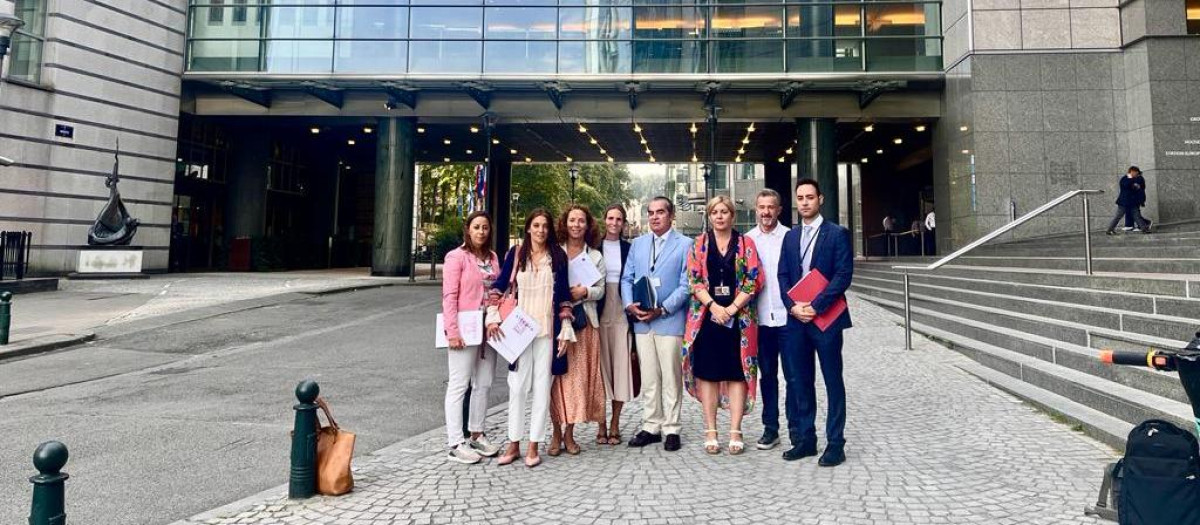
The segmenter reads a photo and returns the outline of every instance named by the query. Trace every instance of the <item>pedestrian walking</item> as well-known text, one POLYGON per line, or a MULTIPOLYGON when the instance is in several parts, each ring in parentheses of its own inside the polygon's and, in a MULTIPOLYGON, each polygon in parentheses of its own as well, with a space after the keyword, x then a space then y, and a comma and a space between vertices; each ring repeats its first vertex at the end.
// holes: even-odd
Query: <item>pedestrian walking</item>
POLYGON ((683 380, 687 391, 702 402, 706 427, 704 447, 708 454, 720 453, 717 425, 717 406, 730 410, 730 436, 727 450, 732 456, 744 452, 741 424, 745 412, 751 410, 754 404, 757 369, 758 333, 756 308, 753 299, 763 282, 755 241, 740 234, 733 226, 736 210, 733 201, 727 196, 719 195, 710 200, 706 209, 711 229, 698 237, 690 252, 687 264, 691 298, 682 351, 683 380))
POLYGON ((626 222, 626 212, 623 206, 615 203, 606 209, 604 217, 605 236, 602 245, 605 269, 605 298, 596 305, 600 320, 600 339, 601 345, 600 366, 607 399, 611 402, 612 415, 606 429, 602 419, 599 434, 606 434, 606 444, 615 445, 622 443, 620 417, 624 404, 634 399, 637 394, 634 387, 634 374, 638 373, 635 361, 632 330, 634 322, 623 308, 620 287, 621 276, 626 264, 631 244, 622 238, 626 222))
POLYGON ((597 277, 592 283, 573 283, 569 289, 577 341, 569 344, 566 373, 555 377, 551 397, 551 417, 553 432, 548 452, 552 456, 557 456, 562 449, 574 456, 582 450, 573 437, 575 424, 594 422, 599 424, 597 444, 608 444, 604 425, 605 389, 600 367, 600 324, 596 305, 605 295, 603 252, 597 248, 597 224, 587 207, 576 204, 569 207, 560 217, 557 229, 559 240, 570 265, 580 263, 593 265, 597 277))
POLYGON ((491 219, 487 213, 478 210, 468 216, 464 225, 463 244, 445 255, 442 289, 442 310, 448 346, 448 377, 444 404, 449 453, 449 460, 469 464, 477 463, 484 457, 494 457, 499 451, 499 447, 490 442, 484 433, 489 391, 493 380, 496 352, 485 344, 466 345, 458 321, 460 312, 478 312, 476 334, 482 331, 482 313, 486 307, 487 291, 493 284, 499 272, 498 256, 491 250, 492 240, 491 219), (471 391, 467 421, 470 438, 464 439, 462 406, 469 384, 471 391))
POLYGON ((778 274, 781 291, 789 290, 813 270, 817 270, 828 279, 828 285, 810 302, 797 302, 785 293, 782 298, 790 313, 784 363, 787 383, 787 418, 792 448, 783 454, 783 459, 790 461, 817 455, 817 440, 815 430, 816 404, 814 356, 819 358, 821 371, 826 387, 828 412, 826 420, 827 447, 819 460, 819 466, 835 466, 844 462, 846 407, 845 388, 842 373, 843 331, 851 326, 849 310, 845 309, 823 330, 812 321, 843 301, 853 275, 853 252, 850 234, 844 227, 823 219, 819 211, 824 199, 817 181, 807 178, 798 182, 795 192, 798 211, 802 220, 799 226, 789 231, 785 239, 778 274))
POLYGON ((566 343, 576 339, 571 324, 571 304, 567 281, 567 258, 563 250, 554 243, 553 220, 549 212, 540 208, 531 212, 525 221, 523 242, 508 251, 499 275, 492 289, 491 302, 487 311, 487 339, 505 337, 500 328, 499 303, 502 295, 513 285, 518 307, 540 324, 540 332, 509 370, 508 443, 506 451, 498 460, 499 465, 511 464, 521 455, 520 442, 525 436, 525 405, 530 401, 529 451, 523 462, 530 468, 540 465, 539 445, 545 438, 553 376, 565 373, 567 368, 566 343))
POLYGON ((756 245, 764 280, 755 299, 758 322, 758 340, 759 392, 761 397, 763 433, 755 445, 763 450, 774 448, 779 443, 779 380, 781 351, 785 337, 788 314, 782 300, 777 271, 784 239, 790 228, 779 222, 782 200, 778 192, 771 189, 763 189, 756 197, 756 214, 757 226, 746 234, 756 245))
POLYGON ((1117 210, 1106 231, 1106 235, 1114 235, 1117 223, 1124 217, 1127 226, 1133 223, 1135 231, 1140 231, 1145 234, 1151 233, 1152 223, 1141 215, 1140 209, 1146 202, 1145 179, 1137 166, 1130 166, 1125 174, 1119 180, 1119 193, 1116 201, 1117 210))
POLYGON ((629 442, 629 447, 642 447, 663 441, 665 451, 676 451, 681 448, 680 399, 682 390, 681 349, 689 291, 686 273, 686 259, 693 240, 672 229, 675 215, 674 204, 667 197, 657 196, 648 204, 648 222, 651 230, 633 241, 622 276, 621 295, 625 308, 636 320, 634 328, 642 385, 643 427, 629 442), (635 284, 644 290, 643 283, 653 290, 657 305, 633 301, 635 284))

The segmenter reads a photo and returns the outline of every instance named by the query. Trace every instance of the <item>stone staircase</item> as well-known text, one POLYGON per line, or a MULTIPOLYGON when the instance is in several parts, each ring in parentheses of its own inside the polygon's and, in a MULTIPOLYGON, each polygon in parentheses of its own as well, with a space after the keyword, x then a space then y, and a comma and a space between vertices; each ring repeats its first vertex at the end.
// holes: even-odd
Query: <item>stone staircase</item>
MULTIPOLYGON (((1045 410, 1061 416, 1102 441, 1120 449, 1133 425, 1150 418, 1166 419, 1186 428, 1195 428, 1191 408, 1176 375, 1143 368, 1105 366, 1097 359, 1101 349, 1134 350, 1183 348, 1200 328, 1200 222, 1164 227, 1154 234, 1093 235, 1093 276, 1084 273, 1082 236, 1046 238, 985 246, 933 272, 911 272, 910 283, 913 331, 953 347, 973 360, 966 371, 1045 410)), ((865 299, 902 314, 903 310, 903 274, 892 265, 931 263, 935 258, 857 260, 852 290, 865 299)))

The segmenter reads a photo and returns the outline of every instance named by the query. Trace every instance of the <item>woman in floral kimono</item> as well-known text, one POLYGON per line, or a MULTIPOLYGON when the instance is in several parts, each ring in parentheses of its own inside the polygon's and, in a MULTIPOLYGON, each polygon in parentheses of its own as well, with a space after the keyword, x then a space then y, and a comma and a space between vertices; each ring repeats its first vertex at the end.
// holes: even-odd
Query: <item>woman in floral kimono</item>
POLYGON ((757 250, 752 240, 734 229, 735 205, 728 196, 717 196, 708 203, 707 211, 711 229, 697 238, 688 259, 687 270, 692 294, 682 350, 684 382, 688 392, 702 402, 706 427, 705 451, 712 455, 720 452, 716 426, 718 406, 729 409, 732 415, 728 452, 733 456, 744 452, 741 425, 744 413, 753 407, 757 370, 757 327, 754 296, 763 284, 757 250))

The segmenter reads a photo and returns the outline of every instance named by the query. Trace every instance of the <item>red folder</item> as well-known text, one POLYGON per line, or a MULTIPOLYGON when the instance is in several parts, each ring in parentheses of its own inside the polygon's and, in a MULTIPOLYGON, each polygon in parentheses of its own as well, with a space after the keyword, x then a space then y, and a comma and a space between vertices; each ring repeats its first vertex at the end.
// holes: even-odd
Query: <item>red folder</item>
MULTIPOLYGON (((829 282, 819 270, 813 269, 786 293, 795 302, 811 303, 828 286, 829 282)), ((812 321, 821 331, 825 331, 847 308, 845 297, 839 297, 826 311, 816 316, 812 321)))

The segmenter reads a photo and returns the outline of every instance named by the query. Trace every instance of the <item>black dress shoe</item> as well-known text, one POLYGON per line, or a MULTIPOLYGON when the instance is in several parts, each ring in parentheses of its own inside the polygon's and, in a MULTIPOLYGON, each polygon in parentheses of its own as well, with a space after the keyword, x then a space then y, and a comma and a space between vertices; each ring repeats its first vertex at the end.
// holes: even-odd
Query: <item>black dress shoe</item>
POLYGON ((679 434, 668 434, 665 439, 664 450, 673 452, 681 449, 681 440, 679 434))
POLYGON ((659 434, 653 434, 643 430, 639 432, 629 441, 628 446, 637 448, 644 447, 650 444, 662 442, 662 436, 659 434))
POLYGON ((815 445, 810 445, 796 446, 784 452, 782 456, 785 461, 793 461, 817 455, 817 449, 815 445))
POLYGON ((767 450, 775 447, 779 443, 780 439, 777 432, 768 430, 764 432, 761 438, 757 441, 756 446, 759 450, 767 450))
POLYGON ((820 467, 832 467, 842 464, 846 458, 843 447, 839 446, 828 446, 817 462, 820 467))

